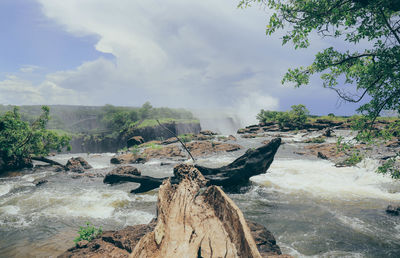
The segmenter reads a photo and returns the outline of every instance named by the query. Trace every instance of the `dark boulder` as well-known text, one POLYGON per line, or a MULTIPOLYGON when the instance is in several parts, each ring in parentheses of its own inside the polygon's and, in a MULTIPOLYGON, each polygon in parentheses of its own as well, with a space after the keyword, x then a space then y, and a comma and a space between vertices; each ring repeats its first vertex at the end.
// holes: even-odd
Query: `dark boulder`
POLYGON ((116 174, 125 175, 127 174, 140 176, 141 174, 141 173, 136 167, 130 166, 120 166, 112 170, 109 174, 116 174))
POLYGON ((395 206, 389 205, 386 209, 386 211, 387 213, 392 215, 397 216, 400 214, 400 206, 395 206))
POLYGON ((36 187, 37 185, 37 187, 42 185, 48 182, 48 180, 44 179, 38 179, 34 181, 33 180, 33 185, 34 183, 36 187))
POLYGON ((72 157, 74 158, 69 159, 66 165, 67 170, 69 170, 73 172, 83 173, 85 169, 91 169, 92 167, 92 166, 88 164, 88 162, 81 157, 75 157, 77 158, 72 157))
POLYGON ((127 143, 127 147, 130 148, 130 147, 139 145, 144 143, 144 140, 142 136, 134 136, 129 139, 128 139, 127 143))
POLYGON ((140 155, 132 153, 128 153, 124 154, 116 155, 115 156, 111 158, 110 163, 115 164, 131 164, 144 163, 148 160, 146 158, 140 155))

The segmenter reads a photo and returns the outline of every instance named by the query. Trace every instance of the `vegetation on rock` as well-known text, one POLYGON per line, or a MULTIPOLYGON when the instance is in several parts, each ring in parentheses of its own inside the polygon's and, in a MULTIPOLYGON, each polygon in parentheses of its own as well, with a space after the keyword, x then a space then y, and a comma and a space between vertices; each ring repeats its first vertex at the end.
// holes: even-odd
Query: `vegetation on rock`
POLYGON ((69 146, 70 137, 63 135, 59 135, 51 130, 47 130, 46 126, 50 118, 49 113, 50 112, 49 107, 43 106, 41 115, 31 123, 22 120, 18 107, 14 107, 13 111, 9 111, 0 117, 0 156, 5 164, 3 170, 21 167, 28 164, 31 157, 34 156, 47 156, 50 151, 60 151, 64 148, 69 146), (23 160, 28 160, 28 162, 19 162, 23 160), (21 166, 17 164, 22 164, 21 166))
POLYGON ((262 123, 273 122, 278 124, 280 128, 288 127, 293 128, 299 129, 303 128, 307 120, 309 113, 308 109, 304 105, 301 104, 297 105, 292 105, 290 111, 283 112, 273 111, 261 110, 259 114, 257 114, 257 118, 261 124, 262 123))
POLYGON ((78 232, 79 236, 77 236, 74 240, 75 243, 78 243, 79 241, 86 240, 90 242, 98 236, 102 234, 102 227, 97 228, 90 224, 92 223, 88 222, 86 223, 86 227, 80 226, 80 228, 78 232))

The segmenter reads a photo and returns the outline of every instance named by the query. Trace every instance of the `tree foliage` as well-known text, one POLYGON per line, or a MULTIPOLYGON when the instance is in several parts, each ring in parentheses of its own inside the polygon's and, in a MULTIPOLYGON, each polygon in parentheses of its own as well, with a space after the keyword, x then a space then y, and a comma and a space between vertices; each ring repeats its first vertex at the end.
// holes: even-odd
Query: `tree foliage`
POLYGON ((35 120, 31 123, 22 120, 18 107, 14 107, 13 111, 9 111, 0 117, 0 156, 7 161, 8 160, 18 160, 31 157, 32 156, 47 156, 51 150, 60 151, 65 147, 69 147, 69 137, 65 135, 61 136, 52 131, 46 129, 46 126, 50 118, 49 115, 49 108, 46 106, 42 106, 42 114, 35 120))
POLYGON ((292 105, 290 111, 283 112, 263 110, 263 109, 257 114, 257 118, 260 123, 272 122, 278 124, 280 128, 288 127, 293 128, 300 129, 304 127, 306 123, 309 112, 307 108, 304 105, 301 104, 297 105, 292 105))
POLYGON ((283 78, 282 83, 291 82, 298 86, 309 84, 310 76, 317 73, 321 74, 324 87, 335 90, 343 100, 357 103, 369 95, 372 99, 359 107, 358 111, 367 114, 372 123, 383 109, 400 111, 400 0, 242 0, 238 6, 245 7, 253 3, 260 3, 274 10, 267 25, 266 34, 270 35, 280 29, 286 28, 285 34, 282 39, 283 45, 291 41, 295 48, 307 48, 310 44, 310 34, 315 33, 324 38, 329 37, 343 40, 351 45, 368 45, 363 51, 343 51, 330 47, 316 54, 314 62, 309 66, 290 69, 283 78), (349 85, 355 85, 357 89, 356 93, 349 91, 349 85))

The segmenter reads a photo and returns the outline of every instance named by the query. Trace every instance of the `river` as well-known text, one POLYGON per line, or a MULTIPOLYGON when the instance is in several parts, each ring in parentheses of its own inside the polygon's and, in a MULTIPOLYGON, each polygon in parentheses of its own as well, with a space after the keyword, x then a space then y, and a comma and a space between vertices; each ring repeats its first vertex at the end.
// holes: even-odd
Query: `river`
MULTIPOLYGON (((247 218, 265 225, 274 235, 283 252, 298 257, 400 257, 400 218, 388 215, 385 211, 387 204, 400 204, 400 183, 374 172, 378 162, 366 159, 356 167, 346 168, 335 168, 331 162, 310 157, 297 155, 293 152, 303 149, 304 144, 296 142, 300 136, 288 133, 273 162, 268 173, 251 178, 254 184, 246 193, 229 195, 237 203, 247 218)), ((73 245, 73 240, 77 235, 77 230, 88 221, 97 227, 102 226, 103 230, 113 230, 120 229, 128 225, 147 223, 154 217, 157 198, 157 191, 136 195, 129 193, 137 184, 129 183, 111 186, 103 184, 101 177, 87 178, 89 177, 72 178, 72 173, 65 173, 28 169, 13 173, 7 177, 0 178, 0 257, 55 257, 73 245), (33 182, 41 178, 49 181, 44 184, 36 187, 33 182)), ((113 154, 105 153, 102 154, 64 154, 53 157, 57 161, 65 163, 71 156, 83 156, 93 167, 90 172, 97 174, 105 174, 113 168, 109 161, 113 154)), ((161 160, 153 160, 145 164, 136 165, 143 175, 158 176, 167 176, 172 174, 173 164, 161 166, 161 160)), ((246 149, 235 152, 215 155, 197 160, 199 164, 216 167, 229 163, 242 154, 246 149)), ((247 148, 258 147, 265 138, 243 139, 238 137, 238 143, 247 148)))

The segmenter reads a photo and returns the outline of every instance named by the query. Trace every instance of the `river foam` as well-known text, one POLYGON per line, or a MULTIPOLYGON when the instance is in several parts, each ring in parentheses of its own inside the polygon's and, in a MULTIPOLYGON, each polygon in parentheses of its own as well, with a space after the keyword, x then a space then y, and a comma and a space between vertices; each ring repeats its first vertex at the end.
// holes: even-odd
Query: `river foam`
POLYGON ((389 177, 374 172, 379 164, 375 161, 367 159, 357 167, 336 168, 332 162, 321 160, 316 161, 291 159, 292 160, 279 159, 274 161, 266 174, 253 177, 252 181, 266 186, 271 190, 294 194, 305 193, 313 195, 314 197, 328 199, 346 199, 373 198, 398 201, 400 200, 400 184, 394 181, 389 177))

